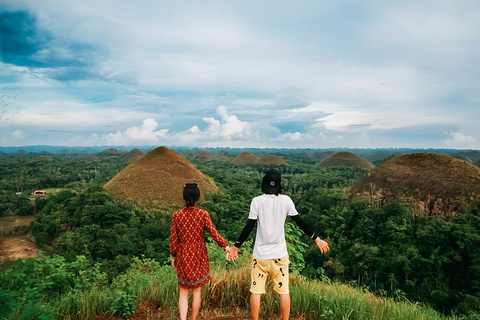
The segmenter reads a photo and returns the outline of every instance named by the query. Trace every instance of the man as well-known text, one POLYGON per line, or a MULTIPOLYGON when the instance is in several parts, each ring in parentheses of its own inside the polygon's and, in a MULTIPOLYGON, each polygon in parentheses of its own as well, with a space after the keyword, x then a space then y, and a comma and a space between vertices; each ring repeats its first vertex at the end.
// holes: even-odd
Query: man
POLYGON ((251 203, 248 220, 237 241, 227 252, 227 260, 234 261, 238 256, 238 249, 246 239, 257 223, 257 229, 251 265, 251 296, 250 300, 252 320, 259 320, 261 296, 265 291, 265 283, 269 274, 274 283, 274 289, 279 295, 283 320, 288 320, 290 312, 289 277, 289 260, 285 238, 284 226, 287 215, 291 217, 304 233, 314 240, 323 255, 330 250, 328 243, 318 237, 300 217, 292 200, 287 196, 282 194, 281 175, 277 170, 268 170, 262 180, 262 189, 263 195, 254 198, 251 203))

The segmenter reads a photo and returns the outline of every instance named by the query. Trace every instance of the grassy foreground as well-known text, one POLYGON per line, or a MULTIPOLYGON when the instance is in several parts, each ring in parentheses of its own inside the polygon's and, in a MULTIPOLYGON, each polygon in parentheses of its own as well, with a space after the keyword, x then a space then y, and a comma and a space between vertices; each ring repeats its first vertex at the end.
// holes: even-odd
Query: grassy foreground
MULTIPOLYGON (((164 319, 176 319, 178 314, 177 303, 178 296, 175 270, 170 266, 162 266, 151 260, 138 260, 128 271, 117 278, 111 285, 95 286, 85 291, 64 295, 56 300, 47 302, 47 308, 58 319, 95 319, 95 315, 108 314, 114 310, 119 314, 132 312, 139 303, 153 301, 155 305, 167 311, 170 315, 160 317, 164 319)), ((436 319, 463 319, 458 317, 445 317, 433 310, 417 304, 385 298, 376 297, 372 294, 350 286, 336 283, 328 284, 318 281, 308 281, 300 275, 292 273, 290 286, 291 294, 291 316, 303 319, 436 319)), ((203 288, 203 297, 201 313, 215 310, 237 316, 249 315, 249 274, 248 259, 242 257, 241 261, 236 262, 235 269, 228 270, 212 264, 212 281, 203 288)), ((262 316, 267 317, 280 313, 277 294, 269 290, 262 300, 262 316)), ((157 315, 153 315, 148 319, 159 319, 157 315)))

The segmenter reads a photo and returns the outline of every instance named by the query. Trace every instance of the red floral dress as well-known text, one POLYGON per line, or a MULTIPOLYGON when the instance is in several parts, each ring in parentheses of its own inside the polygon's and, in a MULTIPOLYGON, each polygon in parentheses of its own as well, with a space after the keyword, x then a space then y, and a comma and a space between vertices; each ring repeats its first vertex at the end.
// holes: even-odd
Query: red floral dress
POLYGON ((212 222, 210 216, 207 211, 194 207, 185 207, 184 209, 174 212, 172 219, 170 242, 170 254, 176 258, 176 264, 178 283, 181 287, 194 288, 203 286, 211 279, 208 254, 204 238, 204 231, 206 228, 212 238, 217 242, 220 247, 225 247, 229 244, 218 232, 212 222))

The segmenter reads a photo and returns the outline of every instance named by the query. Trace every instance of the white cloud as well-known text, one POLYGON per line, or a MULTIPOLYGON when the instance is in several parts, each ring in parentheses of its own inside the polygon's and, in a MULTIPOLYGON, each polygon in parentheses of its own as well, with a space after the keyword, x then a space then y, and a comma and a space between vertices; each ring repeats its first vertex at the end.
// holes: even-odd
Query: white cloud
POLYGON ((208 117, 204 117, 203 119, 208 125, 208 126, 204 133, 209 138, 219 138, 227 140, 231 140, 234 138, 245 138, 251 135, 250 125, 247 122, 239 120, 235 115, 228 115, 226 106, 218 106, 216 112, 221 117, 221 121, 214 118, 208 117))
POLYGON ((14 132, 13 130, 12 137, 16 140, 20 140, 24 138, 24 135, 22 131, 20 130, 15 130, 14 132))
POLYGON ((294 141, 298 142, 302 140, 302 133, 298 132, 290 133, 292 132, 287 132, 279 137, 279 140, 284 141, 282 140, 287 140, 294 141))
POLYGON ((119 131, 115 133, 95 134, 86 139, 78 138, 72 139, 69 143, 84 145, 123 145, 127 146, 142 145, 174 145, 197 146, 212 146, 219 145, 228 146, 236 143, 236 146, 248 146, 251 137, 258 138, 258 134, 252 131, 248 122, 239 120, 236 116, 228 113, 226 106, 218 106, 217 110, 220 120, 210 117, 203 118, 203 122, 207 123, 207 128, 203 131, 196 125, 182 132, 171 132, 167 129, 158 128, 158 123, 153 119, 145 119, 140 126, 132 126, 123 131, 119 131))
POLYGON ((442 114, 433 114, 428 110, 415 110, 415 108, 397 109, 399 108, 385 108, 380 111, 376 107, 357 105, 339 104, 320 102, 313 102, 311 108, 315 110, 322 111, 325 115, 314 120, 318 123, 312 126, 315 128, 324 128, 331 131, 339 132, 343 131, 348 132, 360 132, 366 129, 373 130, 377 129, 384 130, 406 127, 419 126, 427 126, 431 124, 442 123, 447 123, 452 117, 442 114))
MULTIPOLYGON (((337 138, 368 135, 370 131, 444 123, 470 135, 461 137, 451 128, 446 141, 436 137, 435 145, 462 143, 469 146, 468 137, 480 140, 474 106, 478 105, 478 71, 480 28, 478 0, 455 2, 447 0, 431 0, 396 3, 376 0, 353 4, 348 11, 336 2, 309 1, 279 6, 273 1, 260 2, 253 13, 249 2, 218 2, 198 3, 190 0, 180 6, 174 1, 147 0, 142 7, 132 0, 123 1, 121 7, 113 0, 57 1, 3 0, 8 11, 26 11, 36 20, 38 29, 51 35, 50 50, 68 55, 76 52, 77 45, 89 58, 85 68, 77 70, 93 76, 79 81, 54 80, 51 68, 16 66, 0 62, 0 82, 6 90, 18 95, 15 105, 15 128, 6 128, 6 123, 0 124, 6 130, 4 137, 11 137, 14 129, 22 128, 26 143, 30 132, 43 131, 42 142, 52 145, 75 134, 92 139, 78 138, 77 142, 133 141, 135 135, 141 140, 157 144, 161 130, 191 129, 180 132, 166 131, 160 140, 178 144, 257 145, 267 141, 277 146, 314 144, 322 134, 330 139, 337 133, 337 138), (152 124, 140 124, 145 119, 157 119, 157 127, 152 129, 152 124), (212 116, 212 106, 228 105, 230 113, 223 106, 215 108, 218 116, 212 116)), ((337 145, 353 144, 352 139, 346 138, 337 145)), ((412 139, 403 137, 404 144, 412 144, 412 139)))
POLYGON ((447 138, 443 143, 446 148, 461 149, 476 149, 480 148, 480 144, 474 137, 458 132, 447 132, 444 134, 448 137, 447 138))
POLYGON ((119 131, 115 133, 105 134, 99 136, 98 143, 105 145, 122 145, 126 146, 145 145, 158 145, 162 143, 162 138, 165 138, 169 130, 165 129, 156 130, 158 125, 158 123, 153 119, 145 119, 140 126, 133 126, 129 128, 124 131, 119 131))
POLYGON ((220 106, 215 110, 220 117, 220 120, 213 117, 204 117, 203 120, 208 126, 203 131, 196 125, 183 132, 170 133, 170 144, 193 146, 232 146, 242 147, 258 144, 258 132, 253 130, 248 122, 239 120, 236 116, 228 113, 226 106, 220 106))

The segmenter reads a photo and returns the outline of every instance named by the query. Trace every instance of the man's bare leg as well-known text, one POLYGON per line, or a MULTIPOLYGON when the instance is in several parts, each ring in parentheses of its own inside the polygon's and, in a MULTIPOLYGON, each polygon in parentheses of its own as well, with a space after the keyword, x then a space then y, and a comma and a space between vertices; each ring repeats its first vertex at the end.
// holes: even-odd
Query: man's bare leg
POLYGON ((289 293, 285 294, 280 294, 280 303, 282 315, 282 320, 289 320, 290 308, 290 297, 289 293))
POLYGON ((261 294, 252 293, 250 299, 251 312, 252 316, 252 320, 259 320, 260 307, 261 299, 261 294))

